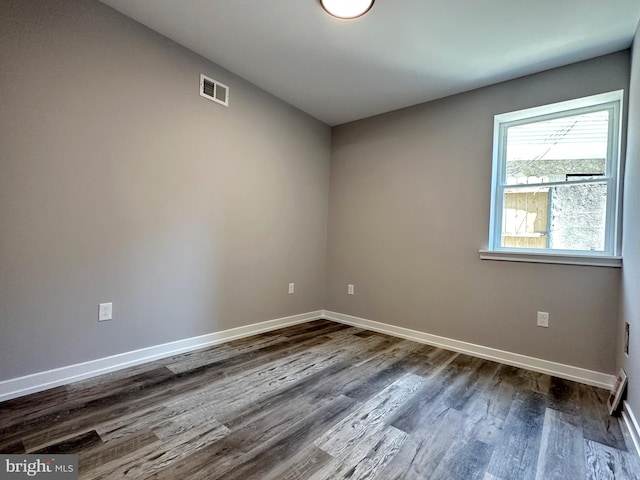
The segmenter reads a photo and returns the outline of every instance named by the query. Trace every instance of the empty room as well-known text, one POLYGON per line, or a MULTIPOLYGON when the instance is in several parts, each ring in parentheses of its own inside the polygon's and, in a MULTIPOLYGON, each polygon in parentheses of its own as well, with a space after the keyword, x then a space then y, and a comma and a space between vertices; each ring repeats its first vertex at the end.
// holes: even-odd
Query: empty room
POLYGON ((384 479, 519 480, 640 479, 640 2, 636 0, 435 1, 423 0, 1 0, 0 5, 0 478, 133 479, 384 479))

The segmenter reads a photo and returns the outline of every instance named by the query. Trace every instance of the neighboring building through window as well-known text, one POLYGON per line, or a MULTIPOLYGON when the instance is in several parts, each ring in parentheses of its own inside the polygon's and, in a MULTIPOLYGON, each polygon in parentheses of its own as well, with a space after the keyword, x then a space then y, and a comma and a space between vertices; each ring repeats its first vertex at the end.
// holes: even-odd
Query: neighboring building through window
POLYGON ((618 205, 620 176, 619 155, 622 90, 540 107, 495 116, 492 201, 489 250, 495 250, 590 255, 618 255, 618 205))

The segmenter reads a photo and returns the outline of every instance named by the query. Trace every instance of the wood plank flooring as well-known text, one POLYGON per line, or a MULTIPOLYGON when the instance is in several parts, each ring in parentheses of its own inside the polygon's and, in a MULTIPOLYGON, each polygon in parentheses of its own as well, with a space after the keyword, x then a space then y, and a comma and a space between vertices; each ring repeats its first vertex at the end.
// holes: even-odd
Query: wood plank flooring
POLYGON ((169 358, 21 398, 0 403, 0 453, 77 453, 81 479, 274 479, 446 479, 459 480, 640 479, 640 461, 618 418, 608 416, 604 390, 328 321, 320 320, 169 358))

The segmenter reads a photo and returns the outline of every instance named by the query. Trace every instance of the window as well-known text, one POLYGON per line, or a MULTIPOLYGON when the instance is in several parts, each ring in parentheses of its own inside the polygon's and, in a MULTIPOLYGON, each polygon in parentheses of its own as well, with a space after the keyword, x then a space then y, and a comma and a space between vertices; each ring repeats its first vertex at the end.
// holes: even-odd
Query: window
POLYGON ((620 179, 619 156, 622 90, 541 107, 496 115, 494 127, 494 150, 489 250, 484 253, 514 253, 582 257, 615 257, 618 253, 618 197, 620 179))

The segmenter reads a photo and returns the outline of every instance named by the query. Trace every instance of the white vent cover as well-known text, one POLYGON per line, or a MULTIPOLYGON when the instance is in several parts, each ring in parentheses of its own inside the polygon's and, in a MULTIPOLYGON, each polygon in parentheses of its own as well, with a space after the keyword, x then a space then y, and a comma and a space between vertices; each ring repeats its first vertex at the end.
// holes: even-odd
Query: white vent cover
POLYGON ((229 88, 227 85, 223 84, 218 81, 201 74, 200 77, 200 95, 210 100, 214 101, 228 107, 229 97, 229 88))

